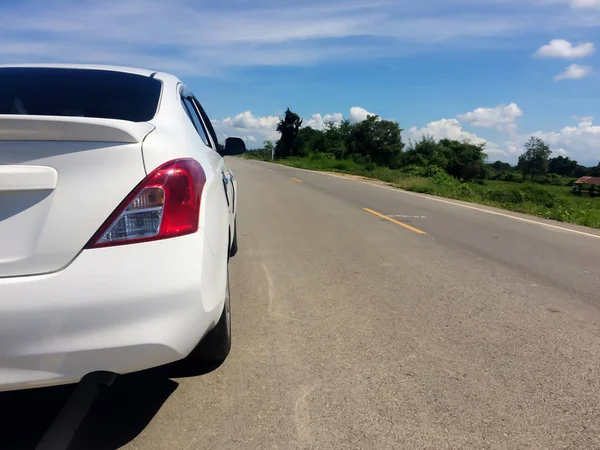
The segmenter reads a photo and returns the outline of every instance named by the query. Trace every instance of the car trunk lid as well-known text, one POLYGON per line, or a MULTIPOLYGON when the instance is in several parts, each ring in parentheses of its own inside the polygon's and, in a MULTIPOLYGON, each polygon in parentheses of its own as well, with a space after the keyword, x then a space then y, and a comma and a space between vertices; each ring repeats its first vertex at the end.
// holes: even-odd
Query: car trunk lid
POLYGON ((0 115, 0 277, 8 277, 49 273, 65 268, 79 253, 91 237, 118 205, 145 176, 141 147, 144 138, 154 127, 146 122, 131 122, 126 120, 72 117, 0 115))

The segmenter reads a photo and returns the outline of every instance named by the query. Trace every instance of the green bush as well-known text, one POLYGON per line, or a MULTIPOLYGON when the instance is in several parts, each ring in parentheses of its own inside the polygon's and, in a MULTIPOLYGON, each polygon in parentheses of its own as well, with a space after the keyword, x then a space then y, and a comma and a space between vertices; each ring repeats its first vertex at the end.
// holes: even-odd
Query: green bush
POLYGON ((370 171, 366 170, 366 165, 364 172, 357 172, 357 174, 374 178, 387 182, 395 182, 399 179, 404 177, 404 174, 403 174, 397 170, 394 170, 387 167, 376 166, 374 170, 370 171))
POLYGON ((505 190, 489 190, 486 195, 489 200, 500 204, 513 203, 523 203, 525 200, 525 195, 520 189, 516 188, 512 188, 505 190))
POLYGON ((564 185, 564 177, 558 175, 553 173, 550 173, 540 177, 534 177, 532 181, 539 184, 546 184, 555 185, 559 186, 564 185))
POLYGON ((551 191, 542 187, 531 184, 525 184, 519 189, 522 191, 525 198, 525 201, 529 201, 536 204, 542 205, 547 208, 554 208, 562 205, 562 201, 551 191))
POLYGON ((409 165, 407 166, 406 166, 401 169, 402 173, 403 173, 409 176, 416 176, 414 177, 422 176, 426 176, 425 174, 425 170, 423 165, 409 165))
POLYGON ((513 182, 518 182, 522 181, 522 176, 519 174, 512 172, 505 172, 502 177, 497 178, 502 181, 513 182))
POLYGON ((338 161, 333 164, 333 169, 346 172, 351 170, 356 167, 356 163, 352 161, 348 160, 340 160, 342 161, 338 161))
POLYGON ((418 184, 411 187, 410 190, 414 192, 426 194, 437 194, 437 191, 432 187, 426 184, 418 184))
POLYGON ((326 152, 314 152, 310 154, 309 158, 312 160, 326 160, 335 161, 336 158, 334 153, 326 152))
POLYGON ((460 183, 441 168, 434 166, 432 166, 427 168, 423 171, 425 176, 432 179, 436 184, 448 186, 453 185, 459 185, 460 183))

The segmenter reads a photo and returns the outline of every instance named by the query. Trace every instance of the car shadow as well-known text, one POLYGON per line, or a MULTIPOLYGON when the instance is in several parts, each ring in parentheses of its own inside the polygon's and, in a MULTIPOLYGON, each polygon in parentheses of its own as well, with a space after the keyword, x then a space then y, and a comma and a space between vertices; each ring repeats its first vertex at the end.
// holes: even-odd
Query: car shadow
MULTIPOLYGON (((191 368, 181 363, 174 363, 170 365, 118 377, 110 387, 103 387, 88 411, 82 411, 84 418, 70 442, 68 450, 110 450, 122 447, 137 437, 148 425, 165 402, 177 389, 178 383, 170 378, 182 378, 199 376, 216 370, 220 365, 208 364, 201 367, 191 368)), ((34 389, 0 393, 0 404, 4 413, 0 428, 0 449, 21 450, 34 450, 77 386, 70 385, 48 388, 34 389)))
POLYGON ((74 390, 74 386, 61 386, 57 387, 7 392, 0 393, 0 404, 3 412, 0 427, 0 449, 34 449, 60 410, 74 390))

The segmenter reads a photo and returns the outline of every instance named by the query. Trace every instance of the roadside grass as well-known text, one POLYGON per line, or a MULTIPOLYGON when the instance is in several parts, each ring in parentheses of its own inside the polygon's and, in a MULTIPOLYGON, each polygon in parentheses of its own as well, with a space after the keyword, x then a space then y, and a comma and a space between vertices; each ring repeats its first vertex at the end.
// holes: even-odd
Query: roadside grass
MULTIPOLYGON (((321 155, 316 157, 292 158, 273 162, 293 167, 312 170, 336 172, 367 177, 383 181, 396 187, 410 191, 471 202, 528 214, 544 218, 596 228, 600 228, 600 198, 591 198, 585 195, 579 196, 571 193, 569 186, 544 185, 527 182, 516 182, 488 180, 480 184, 471 182, 463 183, 436 168, 409 167, 395 170, 370 164, 363 165, 351 160, 336 160, 330 157, 321 155)), ((254 157, 244 156, 249 159, 263 159, 254 157)))
POLYGON ((418 180, 399 183, 398 187, 413 191, 477 203, 528 214, 544 218, 596 228, 600 228, 600 199, 574 195, 570 191, 569 187, 536 185, 532 183, 520 183, 500 181, 487 181, 483 184, 471 183, 459 183, 455 181, 447 183, 440 183, 427 177, 418 180))

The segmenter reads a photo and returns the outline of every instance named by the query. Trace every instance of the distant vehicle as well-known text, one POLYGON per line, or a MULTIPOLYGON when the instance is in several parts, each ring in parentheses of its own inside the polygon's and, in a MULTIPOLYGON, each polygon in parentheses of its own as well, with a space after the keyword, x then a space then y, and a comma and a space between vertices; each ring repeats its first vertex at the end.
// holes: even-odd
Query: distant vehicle
POLYGON ((243 140, 229 137, 222 146, 202 106, 191 91, 176 76, 139 69, 102 66, 28 65, 24 66, 0 66, 0 390, 12 390, 77 382, 89 372, 107 371, 119 374, 137 371, 184 359, 188 362, 226 359, 231 347, 231 326, 228 261, 237 250, 237 182, 222 156, 246 152, 243 140))

